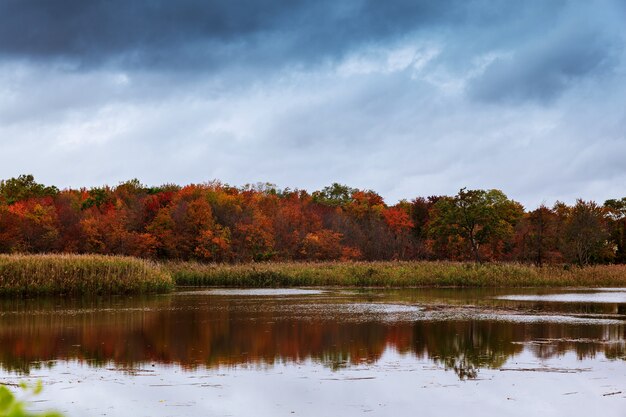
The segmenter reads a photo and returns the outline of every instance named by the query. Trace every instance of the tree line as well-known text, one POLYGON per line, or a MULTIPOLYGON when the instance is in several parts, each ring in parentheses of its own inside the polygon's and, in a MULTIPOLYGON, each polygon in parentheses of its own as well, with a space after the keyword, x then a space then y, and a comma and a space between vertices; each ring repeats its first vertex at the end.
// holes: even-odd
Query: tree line
POLYGON ((461 190, 454 196, 419 197, 390 206, 374 191, 357 189, 336 183, 312 193, 302 190, 279 189, 269 183, 234 187, 217 181, 183 186, 169 184, 149 188, 135 179, 113 186, 63 190, 36 182, 31 174, 18 177, 0 181, 0 253, 95 253, 128 255, 148 258, 226 262, 285 260, 400 260, 516 261, 540 265, 559 263, 585 265, 597 263, 626 263, 626 198, 607 200, 603 205, 580 199, 572 206, 558 201, 553 207, 542 206, 530 211, 498 190, 461 190))

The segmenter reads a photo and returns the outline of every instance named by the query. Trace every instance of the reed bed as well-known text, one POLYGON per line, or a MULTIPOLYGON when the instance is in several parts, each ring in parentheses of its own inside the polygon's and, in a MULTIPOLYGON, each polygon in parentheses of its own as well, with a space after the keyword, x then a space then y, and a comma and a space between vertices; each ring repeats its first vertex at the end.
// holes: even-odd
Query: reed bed
POLYGON ((626 286, 626 265, 602 265, 583 268, 558 266, 540 267, 514 263, 494 263, 484 264, 449 262, 332 262, 310 263, 259 263, 228 265, 220 264, 204 264, 192 262, 169 262, 164 264, 165 269, 170 271, 177 285, 193 286, 246 287, 337 286, 360 287, 560 287, 602 287, 611 286, 622 287, 626 286))
POLYGON ((404 287, 626 287, 626 265, 601 265, 582 268, 558 266, 537 267, 513 263, 494 263, 484 264, 449 262, 314 262, 302 263, 290 262, 234 264, 206 264, 194 262, 167 262, 161 263, 129 257, 94 255, 0 255, 0 295, 72 294, 79 295, 165 292, 173 289, 175 285, 188 286, 239 287, 304 287, 308 286, 379 287, 399 288, 404 287))
POLYGON ((68 294, 84 295, 91 294, 115 294, 165 292, 173 288, 174 284, 171 275, 155 262, 130 257, 95 255, 72 255, 58 254, 32 255, 12 254, 10 255, 0 255, 0 295, 68 294))

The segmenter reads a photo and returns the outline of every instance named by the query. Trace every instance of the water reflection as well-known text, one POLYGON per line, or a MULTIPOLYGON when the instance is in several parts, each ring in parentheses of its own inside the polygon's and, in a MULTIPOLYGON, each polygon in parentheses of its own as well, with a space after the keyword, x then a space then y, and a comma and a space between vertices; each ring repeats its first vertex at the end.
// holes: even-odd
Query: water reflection
MULTIPOLYGON (((6 370, 25 374, 39 367, 51 366, 55 360, 78 360, 97 366, 114 366, 127 370, 145 366, 175 364, 185 369, 237 365, 270 365, 311 360, 334 369, 378 361, 387 348, 421 359, 426 359, 455 372, 462 379, 476 377, 482 368, 499 368, 509 359, 525 350, 532 352, 537 358, 550 358, 574 351, 580 360, 602 354, 610 359, 624 358, 626 354, 624 324, 537 322, 511 322, 450 315, 444 320, 423 319, 422 311, 454 311, 455 305, 466 304, 491 308, 538 311, 537 303, 519 304, 519 300, 496 300, 464 294, 458 298, 439 292, 405 292, 281 294, 268 294, 190 293, 140 298, 116 298, 92 300, 32 300, 4 301, 0 306, 0 366, 6 370)), ((586 303, 570 304, 552 303, 549 310, 572 314, 589 313, 586 303)), ((611 313, 624 306, 594 304, 593 314, 611 313)))

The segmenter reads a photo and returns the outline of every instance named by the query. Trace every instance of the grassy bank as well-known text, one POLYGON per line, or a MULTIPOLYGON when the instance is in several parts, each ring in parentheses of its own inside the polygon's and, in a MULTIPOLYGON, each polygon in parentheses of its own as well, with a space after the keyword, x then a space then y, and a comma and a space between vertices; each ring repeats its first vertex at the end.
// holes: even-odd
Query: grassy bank
POLYGON ((230 265, 202 264, 190 262, 171 262, 164 265, 165 269, 170 271, 177 285, 200 286, 243 287, 333 286, 410 287, 426 286, 430 287, 447 286, 473 287, 541 287, 588 286, 594 287, 613 286, 626 286, 626 265, 605 265, 582 268, 567 268, 554 266, 540 268, 528 265, 510 263, 490 264, 483 264, 444 262, 367 262, 343 263, 339 262, 317 263, 265 263, 230 265))
POLYGON ((164 292, 174 287, 171 275, 154 262, 128 257, 118 257, 95 255, 0 255, 0 295, 62 294, 117 294, 155 292, 164 292))
POLYGON ((602 265, 583 268, 555 266, 539 268, 532 266, 512 263, 486 264, 443 262, 384 262, 258 263, 231 265, 188 262, 168 262, 160 264, 150 261, 133 258, 95 255, 0 255, 0 295, 69 294, 83 295, 90 294, 114 294, 164 292, 176 286, 257 287, 336 286, 357 287, 548 287, 626 287, 626 265, 602 265))

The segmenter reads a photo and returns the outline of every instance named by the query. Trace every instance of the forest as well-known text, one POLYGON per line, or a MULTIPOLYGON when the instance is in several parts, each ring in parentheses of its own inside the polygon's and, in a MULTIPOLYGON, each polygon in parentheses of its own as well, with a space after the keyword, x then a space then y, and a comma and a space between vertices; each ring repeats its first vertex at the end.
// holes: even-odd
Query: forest
POLYGON ((357 189, 336 183, 312 193, 303 190, 279 189, 271 184, 259 184, 234 187, 217 181, 183 186, 168 184, 156 187, 145 186, 135 179, 112 186, 63 190, 36 182, 31 174, 0 181, 0 253, 83 253, 123 255, 168 260, 192 260, 202 262, 237 263, 256 261, 411 260, 441 260, 487 262, 519 262, 533 264, 584 264, 626 263, 626 198, 606 200, 603 205, 581 199, 571 206, 561 202, 528 210, 499 190, 461 189, 456 195, 419 197, 389 205, 374 191, 357 189))

